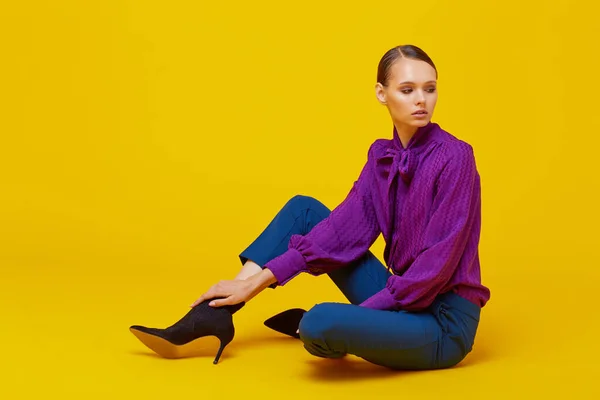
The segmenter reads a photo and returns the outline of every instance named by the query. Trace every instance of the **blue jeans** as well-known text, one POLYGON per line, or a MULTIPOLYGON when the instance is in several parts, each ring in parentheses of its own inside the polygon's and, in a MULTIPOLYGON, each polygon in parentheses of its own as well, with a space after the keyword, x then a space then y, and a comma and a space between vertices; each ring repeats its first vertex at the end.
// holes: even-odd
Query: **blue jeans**
MULTIPOLYGON (((427 309, 419 312, 376 310, 358 306, 361 302, 384 288, 390 274, 386 268, 369 250, 364 256, 352 263, 337 269, 327 274, 351 304, 330 302, 315 304, 302 318, 299 328, 300 337, 306 350, 315 356, 331 358, 337 358, 352 354, 372 363, 395 369, 427 369, 446 368, 458 364, 472 349, 480 315, 480 307, 451 292, 439 295, 427 309)), ((286 251, 291 235, 307 233, 331 212, 324 204, 309 196, 296 195, 286 203, 264 230, 239 256, 242 265, 249 259, 262 267, 270 260, 286 251)))

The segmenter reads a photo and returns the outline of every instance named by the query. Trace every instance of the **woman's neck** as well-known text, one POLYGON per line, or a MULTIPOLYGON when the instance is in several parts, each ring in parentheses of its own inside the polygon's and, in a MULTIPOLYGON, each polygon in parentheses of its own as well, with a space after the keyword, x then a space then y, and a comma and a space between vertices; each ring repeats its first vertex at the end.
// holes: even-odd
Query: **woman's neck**
POLYGON ((407 124, 401 123, 394 123, 399 138, 403 148, 407 147, 409 142, 416 132, 418 128, 407 124))

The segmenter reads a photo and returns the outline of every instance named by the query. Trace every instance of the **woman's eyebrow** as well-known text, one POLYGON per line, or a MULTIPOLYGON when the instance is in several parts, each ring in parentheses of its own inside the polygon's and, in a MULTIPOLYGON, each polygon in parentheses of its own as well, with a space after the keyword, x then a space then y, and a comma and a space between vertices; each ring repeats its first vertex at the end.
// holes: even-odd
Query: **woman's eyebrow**
MULTIPOLYGON (((408 81, 403 81, 405 82, 401 82, 398 84, 413 84, 416 82, 408 81)), ((425 83, 425 84, 432 83, 436 83, 436 81, 435 80, 431 80, 426 82, 425 83)))

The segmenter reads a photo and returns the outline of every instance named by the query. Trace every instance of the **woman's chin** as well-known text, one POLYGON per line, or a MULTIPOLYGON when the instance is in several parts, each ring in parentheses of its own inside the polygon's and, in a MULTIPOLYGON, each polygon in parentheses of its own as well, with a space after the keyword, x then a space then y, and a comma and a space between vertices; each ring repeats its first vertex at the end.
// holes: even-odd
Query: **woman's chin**
POLYGON ((411 121, 411 125, 419 127, 426 126, 430 121, 430 117, 428 116, 424 118, 415 119, 411 121))
POLYGON ((427 115, 426 117, 419 118, 415 118, 411 115, 408 119, 401 120, 401 123, 405 125, 415 127, 417 128, 426 126, 431 120, 431 115, 427 115))

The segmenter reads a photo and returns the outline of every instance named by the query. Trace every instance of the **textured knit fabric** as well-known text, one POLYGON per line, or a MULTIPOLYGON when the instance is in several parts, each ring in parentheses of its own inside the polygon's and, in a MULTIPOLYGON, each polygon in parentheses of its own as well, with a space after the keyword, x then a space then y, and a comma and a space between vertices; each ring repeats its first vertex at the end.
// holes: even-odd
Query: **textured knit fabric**
POLYGON ((369 148, 366 162, 345 199, 326 218, 304 235, 295 234, 290 237, 287 251, 265 263, 277 278, 277 285, 284 285, 301 272, 318 276, 353 262, 365 254, 381 233, 385 238, 384 261, 392 273, 385 288, 364 301, 361 306, 383 310, 401 310, 418 311, 430 306, 438 294, 452 291, 480 307, 484 306, 490 297, 490 290, 482 285, 478 249, 481 225, 481 187, 472 146, 442 129, 437 123, 429 122, 426 126, 419 128, 404 148, 394 126, 392 139, 376 139, 369 148))

